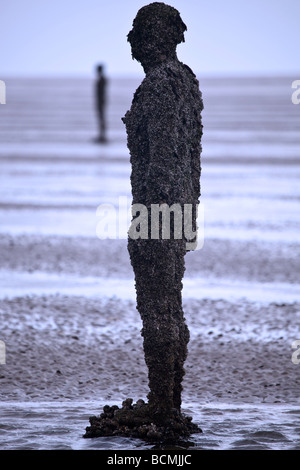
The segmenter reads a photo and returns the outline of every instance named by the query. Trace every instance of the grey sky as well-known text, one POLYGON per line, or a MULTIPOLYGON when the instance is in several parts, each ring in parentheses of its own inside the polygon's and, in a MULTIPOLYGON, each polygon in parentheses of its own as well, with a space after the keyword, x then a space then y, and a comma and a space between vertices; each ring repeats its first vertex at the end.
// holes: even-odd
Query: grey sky
MULTIPOLYGON (((138 0, 2 0, 0 9, 1 13, 0 46, 0 78, 15 75, 60 75, 71 74, 90 75, 94 73, 94 65, 98 62, 105 62, 108 74, 131 75, 142 72, 140 65, 131 59, 130 47, 126 38, 138 9, 151 2, 138 0)), ((212 74, 292 74, 299 73, 295 78, 300 78, 299 48, 300 30, 299 26, 300 14, 300 0, 173 0, 166 2, 179 10, 188 30, 185 36, 186 42, 178 47, 178 57, 196 72, 203 75, 212 74)))

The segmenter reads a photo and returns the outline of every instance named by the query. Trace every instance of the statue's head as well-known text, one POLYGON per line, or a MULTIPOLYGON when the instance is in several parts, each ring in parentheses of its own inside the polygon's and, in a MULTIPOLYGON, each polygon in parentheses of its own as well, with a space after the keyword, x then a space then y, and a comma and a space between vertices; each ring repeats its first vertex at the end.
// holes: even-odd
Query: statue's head
POLYGON ((104 66, 102 64, 98 64, 100 65, 97 65, 96 70, 98 74, 98 75, 102 75, 104 70, 104 66))
POLYGON ((133 58, 140 62, 146 71, 153 66, 170 58, 176 58, 176 45, 184 41, 184 33, 187 29, 180 16, 179 12, 174 8, 161 2, 155 2, 141 8, 138 12, 133 22, 133 27, 127 37, 130 44, 133 58))

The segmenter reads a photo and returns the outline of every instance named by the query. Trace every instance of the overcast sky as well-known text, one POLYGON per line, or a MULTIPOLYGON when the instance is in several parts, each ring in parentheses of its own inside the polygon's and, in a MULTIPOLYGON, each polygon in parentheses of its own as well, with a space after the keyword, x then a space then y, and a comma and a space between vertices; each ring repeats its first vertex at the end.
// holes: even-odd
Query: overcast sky
MULTIPOLYGON (((107 73, 113 75, 132 75, 143 72, 140 65, 131 59, 130 47, 126 37, 138 9, 151 2, 139 0, 1 0, 0 9, 0 78, 17 75, 93 75, 95 63, 102 62, 106 64, 107 73)), ((188 28, 185 36, 186 42, 178 46, 178 57, 200 75, 218 74, 289 74, 300 80, 299 46, 300 32, 300 0, 173 0, 164 2, 177 8, 188 28)))

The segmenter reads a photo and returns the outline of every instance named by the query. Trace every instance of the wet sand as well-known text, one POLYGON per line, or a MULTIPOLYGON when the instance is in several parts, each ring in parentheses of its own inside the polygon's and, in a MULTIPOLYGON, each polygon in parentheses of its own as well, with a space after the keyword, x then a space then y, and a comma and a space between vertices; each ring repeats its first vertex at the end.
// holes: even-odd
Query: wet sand
MULTIPOLYGON (((147 392, 147 373, 143 357, 140 319, 135 307, 134 290, 122 292, 122 282, 131 285, 121 278, 125 269, 121 264, 121 270, 112 269, 113 277, 94 274, 93 289, 88 295, 76 294, 77 289, 88 292, 88 288, 74 275, 71 280, 68 293, 64 293, 64 273, 60 271, 60 277, 52 281, 46 277, 41 281, 40 273, 31 272, 27 279, 27 290, 36 285, 42 293, 52 283, 52 291, 58 293, 11 296, 0 300, 1 325, 6 325, 2 332, 2 338, 6 344, 6 365, 1 367, 1 400, 36 400, 41 401, 62 399, 87 400, 92 399, 120 401, 128 396, 145 399, 147 392)), ((212 289, 209 298, 202 297, 200 290, 197 298, 184 299, 185 317, 191 333, 184 385, 184 401, 188 402, 195 400, 202 404, 216 401, 238 403, 299 403, 299 366, 293 364, 291 344, 296 339, 300 312, 300 301, 287 302, 280 296, 272 302, 262 302, 264 286, 262 282, 258 291, 256 284, 252 298, 233 298, 231 290, 226 299, 218 297, 218 289, 212 289)), ((105 245, 105 256, 109 257, 111 243, 105 245)), ((84 271, 85 262, 82 258, 80 271, 84 271)), ((77 239, 77 250, 86 253, 80 246, 77 239)), ((126 257, 126 246, 123 242, 123 256, 126 257)), ((47 263, 48 257, 39 261, 47 263)), ((16 277, 15 286, 18 292, 18 286, 16 277)), ((236 289, 240 286, 237 280, 236 289)))

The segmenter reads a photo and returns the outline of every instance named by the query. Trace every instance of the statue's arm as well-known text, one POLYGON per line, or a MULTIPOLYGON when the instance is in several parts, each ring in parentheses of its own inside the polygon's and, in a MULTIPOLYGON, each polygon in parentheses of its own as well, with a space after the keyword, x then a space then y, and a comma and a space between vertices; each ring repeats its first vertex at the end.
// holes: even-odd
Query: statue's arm
POLYGON ((177 144, 177 119, 176 100, 171 88, 168 84, 161 83, 156 85, 154 92, 149 97, 149 111, 147 117, 147 130, 149 149, 149 161, 146 178, 147 184, 147 204, 152 204, 165 203, 170 204, 174 202, 172 199, 178 171, 177 144))

